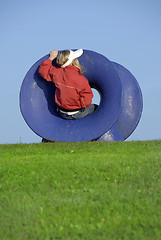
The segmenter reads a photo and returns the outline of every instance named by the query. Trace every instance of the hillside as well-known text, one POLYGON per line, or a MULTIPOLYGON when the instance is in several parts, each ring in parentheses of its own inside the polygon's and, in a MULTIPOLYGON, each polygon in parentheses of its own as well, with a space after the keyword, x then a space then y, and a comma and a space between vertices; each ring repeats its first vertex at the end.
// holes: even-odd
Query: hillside
POLYGON ((0 145, 0 240, 6 240, 49 239, 76 240, 78 239, 89 240, 125 239, 124 240, 140 239, 159 240, 161 235, 161 217, 160 213, 161 207, 160 203, 161 195, 161 141, 126 142, 107 142, 53 143, 27 144, 0 145))

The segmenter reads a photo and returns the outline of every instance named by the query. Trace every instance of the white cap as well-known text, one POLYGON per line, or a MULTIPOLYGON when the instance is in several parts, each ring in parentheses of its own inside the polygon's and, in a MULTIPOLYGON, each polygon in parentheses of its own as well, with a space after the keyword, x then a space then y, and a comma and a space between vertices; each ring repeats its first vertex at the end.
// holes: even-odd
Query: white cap
POLYGON ((79 49, 75 51, 69 50, 70 52, 67 62, 60 67, 64 68, 72 63, 73 60, 79 57, 83 54, 83 49, 79 49))

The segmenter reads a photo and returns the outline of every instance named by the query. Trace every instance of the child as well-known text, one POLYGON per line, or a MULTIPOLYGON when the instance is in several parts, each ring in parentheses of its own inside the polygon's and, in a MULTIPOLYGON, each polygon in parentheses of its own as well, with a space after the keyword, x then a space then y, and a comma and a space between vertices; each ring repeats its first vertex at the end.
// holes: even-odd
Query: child
POLYGON ((76 50, 78 51, 65 50, 59 53, 59 56, 57 50, 51 51, 48 59, 42 62, 39 68, 39 73, 42 77, 48 81, 54 82, 56 87, 55 96, 55 101, 58 107, 58 112, 61 117, 65 119, 79 119, 93 112, 97 108, 92 102, 93 94, 90 86, 87 79, 82 75, 82 69, 77 58, 83 54, 83 49, 76 50), (57 64, 62 67, 53 67, 52 62, 57 56, 57 64))

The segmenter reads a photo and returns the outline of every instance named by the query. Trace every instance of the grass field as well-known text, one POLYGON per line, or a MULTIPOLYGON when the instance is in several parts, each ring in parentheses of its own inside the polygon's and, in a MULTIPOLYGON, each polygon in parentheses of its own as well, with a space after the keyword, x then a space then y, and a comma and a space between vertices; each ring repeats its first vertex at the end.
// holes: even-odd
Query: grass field
POLYGON ((119 239, 128 240, 139 239, 157 240, 161 239, 161 141, 145 141, 143 142, 93 142, 71 143, 53 143, 0 145, 0 240, 28 240, 61 240, 102 240, 119 239))

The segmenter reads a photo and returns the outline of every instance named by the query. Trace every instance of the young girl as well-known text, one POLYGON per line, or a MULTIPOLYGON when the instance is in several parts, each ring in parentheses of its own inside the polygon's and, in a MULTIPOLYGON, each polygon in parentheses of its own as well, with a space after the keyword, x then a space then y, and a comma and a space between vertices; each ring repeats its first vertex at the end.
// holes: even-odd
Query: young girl
POLYGON ((43 61, 39 68, 39 73, 42 77, 48 81, 54 82, 56 87, 55 96, 55 101, 58 107, 58 112, 62 118, 69 119, 79 119, 93 112, 97 108, 92 102, 93 94, 90 86, 88 81, 82 74, 82 69, 77 58, 83 54, 83 49, 76 50, 78 51, 65 50, 59 53, 59 56, 57 50, 51 51, 48 59, 43 61), (53 67, 52 62, 57 56, 57 64, 61 67, 53 67))

